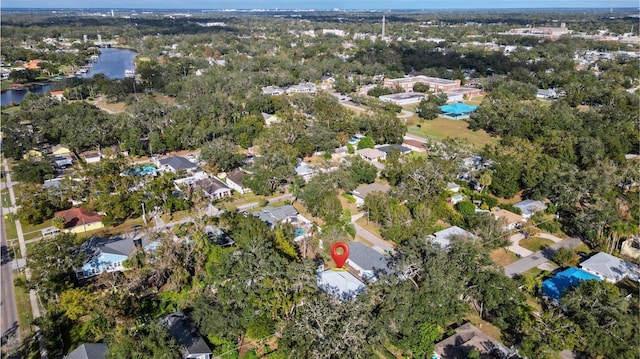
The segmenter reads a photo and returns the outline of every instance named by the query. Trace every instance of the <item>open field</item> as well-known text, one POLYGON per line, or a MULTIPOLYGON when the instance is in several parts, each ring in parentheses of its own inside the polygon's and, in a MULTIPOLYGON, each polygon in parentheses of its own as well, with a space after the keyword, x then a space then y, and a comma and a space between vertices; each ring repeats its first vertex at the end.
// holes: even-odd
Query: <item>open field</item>
POLYGON ((109 103, 104 97, 100 97, 97 101, 93 102, 94 105, 104 110, 107 110, 107 112, 119 113, 124 111, 126 106, 125 102, 123 102, 109 103))
POLYGON ((423 121, 417 124, 413 119, 408 122, 408 133, 419 136, 429 138, 438 139, 455 138, 465 140, 477 148, 481 148, 490 143, 497 143, 497 138, 491 136, 483 130, 473 131, 468 129, 468 122, 460 120, 453 120, 440 117, 433 120, 423 121))

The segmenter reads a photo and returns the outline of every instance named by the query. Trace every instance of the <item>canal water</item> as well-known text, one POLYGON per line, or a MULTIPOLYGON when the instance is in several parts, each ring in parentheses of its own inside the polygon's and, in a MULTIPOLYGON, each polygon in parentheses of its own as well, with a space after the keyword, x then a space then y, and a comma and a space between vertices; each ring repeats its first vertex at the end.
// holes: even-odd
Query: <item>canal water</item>
MULTIPOLYGON (((97 62, 93 63, 92 68, 85 74, 81 76, 84 78, 89 78, 98 73, 103 73, 108 79, 121 79, 125 77, 125 70, 132 70, 135 68, 134 61, 136 54, 133 50, 110 48, 105 48, 100 50, 100 55, 97 62)), ((0 97, 2 106, 9 106, 12 102, 17 104, 21 102, 25 96, 29 91, 38 94, 43 94, 48 92, 52 89, 50 84, 46 84, 42 86, 36 86, 23 90, 8 90, 1 93, 0 97)))

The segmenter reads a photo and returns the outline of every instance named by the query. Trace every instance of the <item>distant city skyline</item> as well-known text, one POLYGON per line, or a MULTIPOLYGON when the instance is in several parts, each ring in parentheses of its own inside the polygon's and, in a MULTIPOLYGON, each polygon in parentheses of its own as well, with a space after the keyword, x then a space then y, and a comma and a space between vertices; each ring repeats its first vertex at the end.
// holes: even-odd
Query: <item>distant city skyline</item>
POLYGON ((392 0, 388 1, 374 0, 351 0, 347 1, 331 0, 310 0, 306 1, 280 0, 220 0, 216 1, 198 0, 179 1, 175 0, 86 0, 80 2, 76 0, 58 0, 54 2, 50 0, 34 0, 27 2, 23 0, 3 0, 0 6, 4 8, 61 9, 121 8, 126 9, 277 9, 343 9, 347 10, 352 9, 402 10, 411 9, 512 9, 579 8, 638 8, 638 0, 566 0, 562 1, 546 0, 531 1, 517 0, 496 0, 489 2, 485 2, 474 0, 453 0, 442 2, 423 0, 392 0))

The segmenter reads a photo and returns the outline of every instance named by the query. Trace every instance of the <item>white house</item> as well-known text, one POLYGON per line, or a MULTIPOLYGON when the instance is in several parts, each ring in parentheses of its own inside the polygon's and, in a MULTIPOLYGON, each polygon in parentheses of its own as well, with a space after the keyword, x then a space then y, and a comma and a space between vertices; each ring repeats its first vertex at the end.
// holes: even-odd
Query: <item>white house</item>
POLYGON ((533 216, 537 212, 546 210, 547 206, 540 201, 528 199, 514 204, 513 206, 520 209, 524 219, 527 220, 533 216))
POLYGON ((349 300, 354 298, 359 294, 366 291, 366 285, 352 274, 345 270, 331 270, 322 271, 320 267, 316 277, 318 288, 322 291, 339 300, 349 300))
POLYGON ((451 240, 455 238, 462 238, 473 239, 477 237, 471 233, 457 226, 453 226, 434 233, 427 238, 434 244, 439 244, 442 248, 446 248, 450 247, 451 240))
POLYGON ((365 160, 371 162, 375 162, 386 159, 386 153, 378 149, 372 148, 366 148, 358 150, 355 152, 365 160))
POLYGON ((274 86, 267 86, 262 88, 262 93, 266 95, 275 96, 284 95, 286 92, 286 90, 282 88, 274 86))
POLYGON ((636 281, 640 281, 640 267, 637 265, 604 252, 601 252, 580 263, 580 267, 585 271, 595 275, 602 279, 612 283, 616 283, 626 278, 636 281))

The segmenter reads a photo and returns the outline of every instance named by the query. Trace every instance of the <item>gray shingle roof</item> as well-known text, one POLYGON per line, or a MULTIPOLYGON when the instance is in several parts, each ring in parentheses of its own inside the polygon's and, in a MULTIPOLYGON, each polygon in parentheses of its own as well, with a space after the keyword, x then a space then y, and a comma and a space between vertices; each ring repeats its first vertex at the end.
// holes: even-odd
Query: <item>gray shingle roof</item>
POLYGON ((288 218, 295 217, 298 215, 297 210, 291 205, 285 205, 280 207, 273 207, 269 206, 265 207, 260 211, 254 213, 254 215, 263 221, 270 225, 274 225, 288 218))
POLYGON ((390 186, 389 185, 385 185, 374 183, 366 185, 362 185, 357 188, 353 191, 352 190, 353 195, 357 196, 363 199, 364 199, 370 194, 374 192, 380 192, 385 193, 389 192, 390 188, 390 186))
POLYGON ((390 257, 381 254, 371 248, 360 242, 348 242, 349 252, 349 256, 348 260, 356 264, 361 268, 376 273, 391 274, 395 272, 390 267, 390 257))
POLYGON ((63 358, 68 359, 103 359, 107 357, 108 349, 106 343, 86 343, 81 345, 63 358))
POLYGON ((618 282, 626 277, 636 281, 640 280, 640 267, 637 265, 604 252, 600 252, 579 264, 583 269, 602 277, 607 280, 614 282, 618 282))
POLYGON ((159 163, 164 166, 168 166, 176 170, 184 169, 183 170, 193 169, 197 167, 197 164, 194 163, 183 157, 179 156, 172 156, 160 160, 159 163))
POLYGON ((407 147, 401 145, 395 144, 389 144, 391 145, 386 145, 378 147, 377 149, 387 154, 392 150, 390 149, 396 149, 400 151, 400 153, 411 152, 411 149, 407 147))
POLYGON ((123 255, 128 256, 135 249, 135 245, 132 239, 128 238, 114 237, 116 238, 109 238, 93 237, 82 245, 80 249, 86 252, 89 260, 95 256, 101 253, 123 255))
POLYGON ((177 312, 168 315, 162 318, 163 323, 167 326, 169 332, 183 348, 183 353, 185 357, 196 354, 212 354, 212 352, 202 337, 191 325, 183 312, 177 312))

